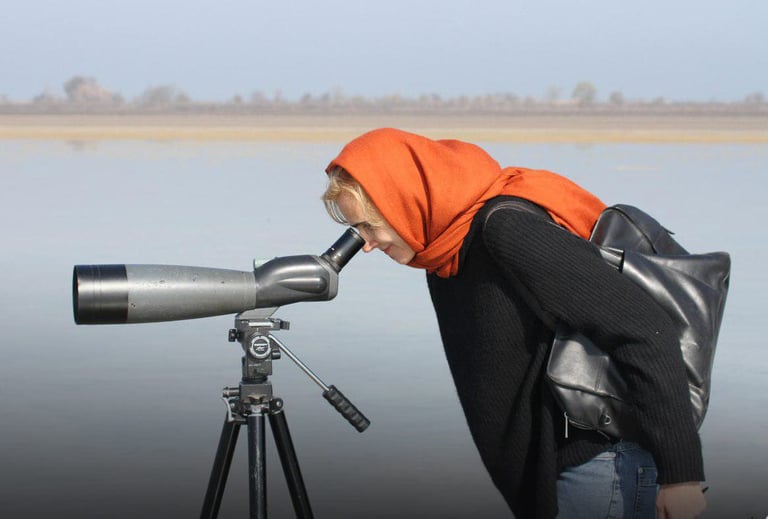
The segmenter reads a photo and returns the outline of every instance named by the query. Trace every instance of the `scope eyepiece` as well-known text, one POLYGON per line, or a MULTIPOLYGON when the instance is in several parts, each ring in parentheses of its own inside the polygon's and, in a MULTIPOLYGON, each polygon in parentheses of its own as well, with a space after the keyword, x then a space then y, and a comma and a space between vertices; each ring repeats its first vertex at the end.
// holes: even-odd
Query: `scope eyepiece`
POLYGON ((322 255, 333 267, 338 273, 349 261, 364 245, 365 241, 358 230, 353 227, 349 227, 341 237, 322 255))

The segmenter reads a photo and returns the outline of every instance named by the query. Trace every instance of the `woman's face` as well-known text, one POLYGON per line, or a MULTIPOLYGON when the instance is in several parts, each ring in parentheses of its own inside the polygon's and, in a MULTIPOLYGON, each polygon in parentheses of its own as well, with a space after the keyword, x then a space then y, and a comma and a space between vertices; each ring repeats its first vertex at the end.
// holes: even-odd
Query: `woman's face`
POLYGON ((407 264, 414 258, 415 252, 394 230, 387 222, 382 219, 382 223, 374 227, 366 220, 366 216, 356 199, 348 193, 344 192, 337 198, 337 204, 346 221, 360 232, 366 242, 363 248, 364 252, 369 252, 375 249, 381 250, 398 263, 407 264))

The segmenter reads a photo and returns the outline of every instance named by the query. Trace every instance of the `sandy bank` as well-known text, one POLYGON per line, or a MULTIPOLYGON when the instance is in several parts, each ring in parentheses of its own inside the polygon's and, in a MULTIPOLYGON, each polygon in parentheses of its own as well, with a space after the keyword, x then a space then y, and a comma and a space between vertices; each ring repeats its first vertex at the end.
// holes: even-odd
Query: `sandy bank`
POLYGON ((99 140, 190 140, 211 141, 286 140, 344 142, 363 132, 376 127, 397 127, 438 138, 457 138, 471 141, 596 143, 600 142, 753 143, 768 143, 768 116, 672 116, 624 115, 602 116, 587 115, 453 116, 322 116, 300 115, 267 116, 249 115, 196 115, 0 115, 0 139, 49 139, 78 141, 99 140))

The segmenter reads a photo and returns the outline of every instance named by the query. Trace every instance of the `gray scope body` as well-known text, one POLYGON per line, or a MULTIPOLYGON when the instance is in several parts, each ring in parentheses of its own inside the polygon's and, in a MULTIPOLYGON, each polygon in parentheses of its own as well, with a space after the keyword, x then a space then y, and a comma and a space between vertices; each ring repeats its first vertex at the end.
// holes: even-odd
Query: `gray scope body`
POLYGON ((79 324, 118 324, 168 321, 190 319, 243 312, 250 309, 275 307, 302 301, 322 301, 334 298, 338 290, 338 273, 365 242, 355 229, 350 228, 321 256, 306 255, 279 257, 269 261, 249 272, 214 268, 167 265, 78 265, 73 268, 73 307, 75 322, 79 324))

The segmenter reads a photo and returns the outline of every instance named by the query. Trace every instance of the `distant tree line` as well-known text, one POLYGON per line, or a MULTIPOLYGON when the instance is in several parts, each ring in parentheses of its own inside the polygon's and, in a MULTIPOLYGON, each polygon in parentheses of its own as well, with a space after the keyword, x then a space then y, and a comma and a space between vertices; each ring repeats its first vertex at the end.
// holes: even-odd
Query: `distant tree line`
POLYGON ((130 100, 102 86, 94 77, 74 76, 63 84, 64 96, 49 92, 44 92, 28 101, 12 101, 0 93, 0 113, 157 113, 288 114, 466 114, 565 113, 730 113, 768 113, 768 104, 762 92, 749 93, 742 100, 730 102, 701 102, 669 101, 661 97, 649 100, 629 100, 619 91, 611 92, 605 101, 598 101, 598 89, 591 82, 583 81, 576 84, 568 97, 563 97, 559 88, 551 87, 541 99, 530 96, 521 97, 513 93, 499 93, 470 96, 444 97, 436 93, 410 97, 396 94, 378 97, 349 96, 340 88, 318 95, 307 93, 297 100, 287 100, 279 90, 271 95, 257 90, 247 97, 237 94, 227 101, 217 102, 193 101, 186 92, 174 86, 166 85, 148 87, 142 94, 130 100))

